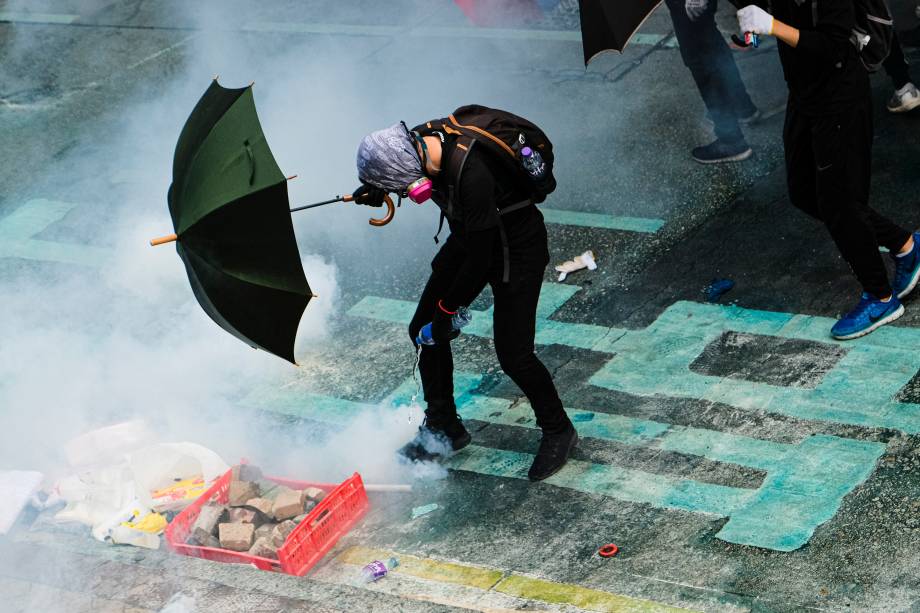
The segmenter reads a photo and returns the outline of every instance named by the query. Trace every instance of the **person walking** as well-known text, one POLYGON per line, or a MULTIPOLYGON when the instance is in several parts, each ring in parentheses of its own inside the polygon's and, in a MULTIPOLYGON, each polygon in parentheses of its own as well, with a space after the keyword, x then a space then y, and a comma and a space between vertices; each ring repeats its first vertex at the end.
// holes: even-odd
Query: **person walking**
POLYGON ((715 22, 717 0, 665 0, 670 13, 682 60, 690 71, 706 108, 707 115, 712 121, 716 139, 712 142, 695 148, 690 152, 694 160, 703 164, 743 161, 754 153, 744 137, 741 126, 757 120, 760 114, 747 92, 730 49, 715 22))
POLYGON ((358 150, 358 173, 363 185, 356 194, 356 203, 377 204, 386 192, 396 192, 420 202, 431 195, 449 226, 450 233, 431 264, 432 270, 409 327, 409 335, 417 351, 420 331, 430 321, 433 344, 421 346, 419 367, 426 406, 424 423, 415 439, 400 450, 410 460, 437 458, 445 448, 455 453, 471 443, 471 437, 458 415, 454 397, 452 340, 458 336, 451 323, 459 308, 469 306, 488 284, 494 296, 493 321, 495 351, 502 369, 529 399, 543 436, 528 475, 534 482, 548 477, 563 467, 578 439, 548 370, 535 354, 536 310, 544 273, 549 260, 547 233, 542 214, 530 200, 529 192, 509 166, 482 145, 452 129, 442 129, 432 121, 410 130, 402 123, 371 134, 363 139, 358 150))
POLYGON ((864 290, 856 306, 831 328, 832 337, 842 340, 857 338, 899 318, 905 310, 900 300, 913 290, 920 276, 920 234, 912 234, 869 207, 873 131, 869 76, 850 37, 855 24, 855 3, 851 0, 823 0, 813 3, 794 0, 771 0, 772 14, 754 3, 743 7, 737 13, 740 31, 778 38, 778 50, 789 92, 784 132, 784 145, 789 196, 792 204, 823 223, 864 290), (878 246, 887 247, 894 259, 895 275, 890 283, 878 246))

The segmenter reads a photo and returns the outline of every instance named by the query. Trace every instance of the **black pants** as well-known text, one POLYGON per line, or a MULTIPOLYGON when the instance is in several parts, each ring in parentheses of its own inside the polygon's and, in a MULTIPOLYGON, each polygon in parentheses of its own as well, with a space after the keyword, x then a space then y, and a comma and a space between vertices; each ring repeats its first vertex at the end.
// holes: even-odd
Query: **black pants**
POLYGON ((868 98, 863 103, 852 105, 842 112, 813 116, 803 115, 791 99, 787 107, 784 137, 787 177, 790 200, 798 208, 824 223, 844 259, 848 262, 865 291, 879 298, 889 295, 891 291, 886 270, 877 247, 884 246, 896 254, 912 235, 868 206, 871 176, 871 151, 873 136, 871 105, 868 98))
POLYGON ((695 21, 691 21, 686 13, 683 0, 666 0, 684 64, 689 68, 713 123, 716 137, 731 142, 737 142, 745 140, 737 119, 752 115, 756 109, 742 81, 731 51, 717 27, 715 20, 717 0, 710 0, 708 10, 695 21))
POLYGON ((892 80, 895 89, 899 89, 911 81, 908 62, 903 52, 896 33, 895 32, 892 42, 890 53, 883 63, 883 67, 886 73, 892 80))
MULTIPOLYGON (((542 280, 542 271, 512 275, 510 283, 502 283, 500 269, 489 282, 494 293, 494 308, 493 323, 495 348, 501 368, 524 393, 533 407, 538 426, 545 432, 555 433, 564 430, 570 423, 549 372, 535 354, 536 311, 542 280)), ((442 429, 458 419, 454 398, 453 375, 453 360, 450 342, 436 345, 423 347, 419 366, 427 408, 425 412, 429 426, 442 429)), ((438 301, 450 286, 462 262, 462 255, 448 240, 432 264, 433 272, 424 290, 409 328, 410 338, 414 341, 420 329, 431 320, 438 301)))

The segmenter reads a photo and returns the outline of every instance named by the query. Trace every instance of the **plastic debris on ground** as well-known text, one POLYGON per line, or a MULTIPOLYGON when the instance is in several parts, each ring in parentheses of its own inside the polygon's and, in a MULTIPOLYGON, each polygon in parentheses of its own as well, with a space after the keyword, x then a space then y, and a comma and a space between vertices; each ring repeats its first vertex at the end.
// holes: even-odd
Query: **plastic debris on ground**
POLYGON ((560 273, 558 281, 564 281, 567 277, 567 275, 582 269, 587 269, 592 271, 597 269, 597 265, 592 251, 588 250, 572 259, 561 263, 555 266, 555 270, 560 273))
POLYGON ((436 503, 429 504, 412 508, 411 519, 415 519, 430 513, 438 509, 439 505, 436 503))
POLYGON ((362 568, 361 574, 364 583, 370 583, 375 582, 386 576, 388 572, 399 566, 399 562, 397 558, 391 557, 386 563, 376 560, 362 568))
POLYGON ((168 522, 164 514, 182 510, 196 500, 212 481, 228 470, 229 466, 212 450, 190 442, 151 444, 155 437, 143 422, 136 420, 97 429, 78 436, 64 445, 64 452, 73 473, 55 483, 48 501, 61 501, 67 505, 54 516, 56 521, 81 523, 90 527, 93 537, 101 541, 157 549, 161 543, 159 537, 168 522))
POLYGON ((29 504, 34 494, 38 491, 43 478, 43 474, 33 471, 22 471, 9 470, 0 472, 0 535, 6 534, 12 527, 25 507, 29 504))
POLYGON ((704 290, 708 302, 713 303, 718 302, 721 297, 735 286, 735 282, 730 279, 714 279, 704 290))

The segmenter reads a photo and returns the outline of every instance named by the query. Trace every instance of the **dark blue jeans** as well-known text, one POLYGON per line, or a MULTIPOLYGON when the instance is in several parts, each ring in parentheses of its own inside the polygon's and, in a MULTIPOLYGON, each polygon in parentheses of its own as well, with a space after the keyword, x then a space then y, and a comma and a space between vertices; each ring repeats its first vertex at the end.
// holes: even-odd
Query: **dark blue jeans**
POLYGON ((692 74, 707 110, 714 124, 714 131, 717 138, 735 143, 745 140, 737 119, 752 115, 756 109, 747 92, 730 49, 715 22, 717 0, 710 0, 706 12, 695 21, 691 21, 686 13, 683 0, 666 0, 672 19, 675 34, 683 61, 692 74))

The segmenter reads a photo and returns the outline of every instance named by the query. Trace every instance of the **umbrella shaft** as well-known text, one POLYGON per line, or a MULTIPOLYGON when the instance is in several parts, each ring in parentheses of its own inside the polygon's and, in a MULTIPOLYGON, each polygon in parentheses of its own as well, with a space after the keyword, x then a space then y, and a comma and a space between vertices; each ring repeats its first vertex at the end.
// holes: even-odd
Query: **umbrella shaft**
POLYGON ((345 197, 341 196, 336 197, 336 198, 324 201, 298 207, 290 209, 290 212, 295 212, 339 202, 343 202, 345 197))

